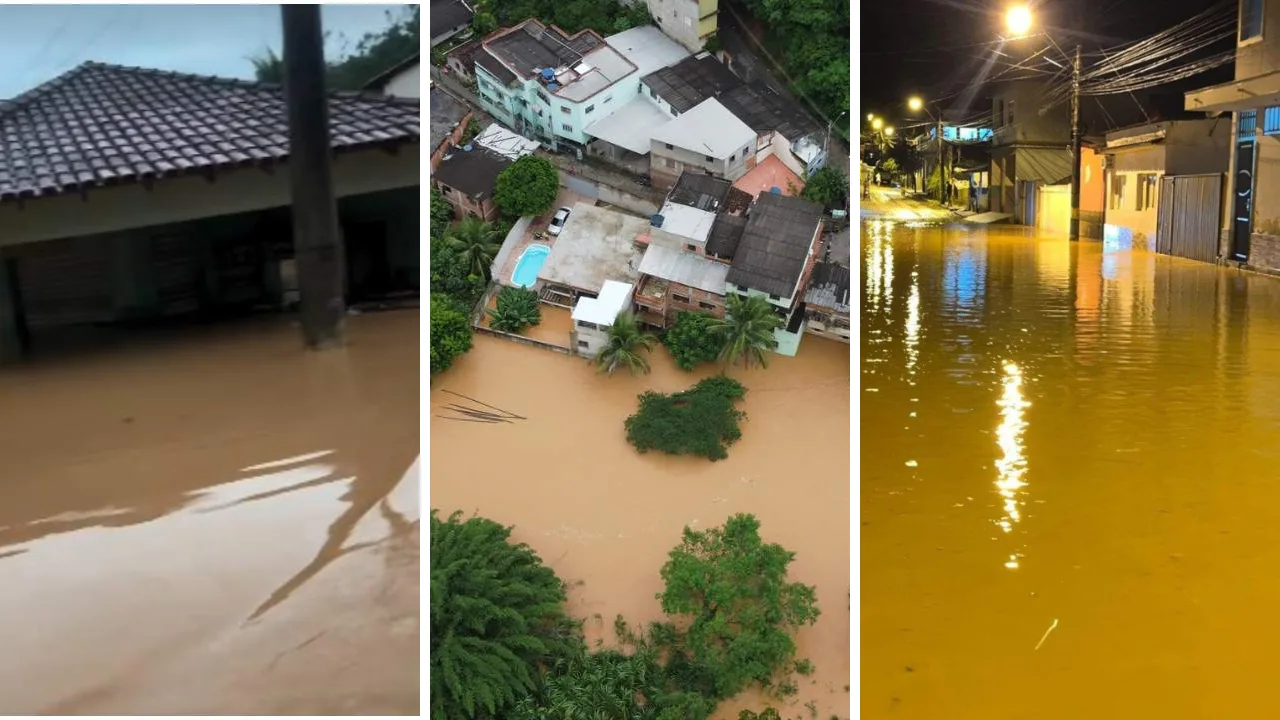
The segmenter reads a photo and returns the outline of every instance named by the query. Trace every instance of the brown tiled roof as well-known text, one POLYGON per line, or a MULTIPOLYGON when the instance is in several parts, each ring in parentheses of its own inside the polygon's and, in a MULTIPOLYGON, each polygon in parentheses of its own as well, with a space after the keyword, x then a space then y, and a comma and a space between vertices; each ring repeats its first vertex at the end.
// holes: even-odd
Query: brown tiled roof
MULTIPOLYGON (((288 127, 283 92, 280 86, 94 63, 86 63, 15 98, 0 111, 0 200, 41 196, 227 168, 269 164, 285 160, 289 154, 288 127)), ((336 152, 419 141, 419 100, 334 92, 329 102, 331 141, 336 152)))
POLYGON ((787 297, 795 290, 805 267, 809 249, 821 221, 822 209, 819 205, 800 199, 772 193, 762 193, 751 210, 743 235, 735 252, 727 282, 776 296, 787 297))

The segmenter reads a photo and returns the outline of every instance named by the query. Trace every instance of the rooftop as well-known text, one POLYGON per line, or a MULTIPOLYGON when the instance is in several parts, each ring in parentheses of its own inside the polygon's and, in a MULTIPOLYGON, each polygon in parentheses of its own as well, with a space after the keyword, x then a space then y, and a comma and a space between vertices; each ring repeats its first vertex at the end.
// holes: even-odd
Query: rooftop
POLYGON ((730 269, 728 265, 690 253, 657 245, 651 245, 645 252, 639 268, 641 274, 680 284, 722 296, 726 289, 726 277, 730 269))
POLYGON ((513 163, 510 159, 482 148, 477 148, 470 151, 458 149, 445 156, 431 176, 431 180, 459 190, 473 198, 483 199, 491 196, 499 173, 513 163))
POLYGON ((707 241, 705 251, 710 256, 726 260, 732 260, 739 245, 747 223, 747 218, 742 216, 721 214, 717 217, 707 241))
POLYGON ((654 131, 670 120, 669 116, 652 102, 641 96, 637 96, 620 107, 615 111, 586 127, 586 134, 638 154, 644 155, 649 153, 651 137, 654 131))
POLYGON ((643 77, 642 84, 653 90, 656 95, 664 100, 678 113, 686 112, 709 98, 715 97, 725 91, 742 85, 742 81, 712 54, 703 52, 695 56, 688 57, 675 64, 655 71, 643 77))
POLYGON ((766 192, 758 197, 752 209, 740 242, 734 254, 727 282, 781 297, 791 297, 800 281, 814 237, 821 221, 822 208, 816 204, 798 199, 766 192))
MULTIPOLYGON (((516 26, 495 32, 483 41, 485 52, 476 53, 476 60, 487 70, 491 70, 489 63, 483 61, 487 59, 495 60, 512 78, 532 79, 542 70, 548 68, 555 69, 579 64, 588 53, 604 44, 603 39, 592 30, 584 30, 571 37, 555 26, 547 26, 534 19, 529 19, 516 26)), ((500 80, 509 81, 505 76, 495 74, 500 80)))
POLYGON ((727 90, 718 97, 719 101, 735 115, 758 133, 775 131, 792 142, 823 129, 795 102, 786 100, 761 81, 727 90))
POLYGON ((567 67, 555 74, 555 90, 549 84, 546 89, 556 95, 574 101, 584 101, 626 77, 636 72, 635 66, 619 52, 608 45, 604 45, 586 54, 581 62, 567 67))
MULTIPOLYGON (((88 62, 11 100, 0 112, 0 199, 58 194, 109 185, 240 167, 260 166, 285 161, 289 154, 288 125, 282 88, 274 85, 88 62)), ((330 142, 337 152, 420 141, 420 100, 332 92, 329 103, 330 142)))
POLYGON ((760 162, 743 176, 734 182, 733 186, 754 198, 762 193, 769 193, 775 186, 783 195, 798 195, 805 185, 805 181, 788 167, 775 155, 770 155, 760 162))
POLYGON ((710 98, 689 111, 680 115, 654 132, 653 141, 671 144, 677 147, 717 158, 726 158, 747 146, 755 147, 756 132, 746 125, 716 99, 710 98))
POLYGON ((629 29, 606 38, 606 43, 624 56, 637 70, 643 76, 676 63, 689 56, 689 52, 682 46, 668 37, 652 24, 629 29))
POLYGON ((667 197, 668 201, 704 210, 717 211, 726 198, 732 185, 730 181, 699 172, 683 171, 667 197))
POLYGON ((713 212, 667 201, 662 207, 659 212, 663 219, 660 229, 680 238, 692 240, 700 244, 706 242, 716 216, 713 212))
POLYGON ((412 68, 420 65, 420 53, 413 53, 412 55, 390 67, 380 73, 365 84, 364 89, 369 90, 381 90, 396 76, 412 68))
POLYGON ((432 87, 429 93, 430 125, 429 135, 432 151, 445 142, 456 127, 470 111, 469 107, 442 88, 432 87))
POLYGON ((850 313, 849 301, 851 280, 850 270, 846 267, 831 263, 820 262, 816 264, 805 296, 806 304, 833 310, 840 313, 850 313))
POLYGON ((590 322, 600 326, 612 326, 620 313, 629 308, 633 285, 612 280, 605 280, 597 298, 583 297, 578 299, 571 316, 575 322, 580 321, 590 322))
POLYGON ((648 231, 648 221, 583 202, 574 205, 569 219, 552 245, 552 249, 539 274, 539 280, 593 293, 599 293, 606 280, 634 283, 638 276, 641 253, 634 245, 636 237, 648 231))
POLYGON ((483 148, 504 156, 513 161, 523 156, 531 154, 539 147, 539 143, 500 126, 496 123, 492 123, 483 131, 474 138, 473 143, 483 148))
POLYGON ((470 23, 474 14, 472 9, 462 0, 431 0, 428 13, 429 17, 431 37, 433 38, 449 32, 458 26, 470 23))

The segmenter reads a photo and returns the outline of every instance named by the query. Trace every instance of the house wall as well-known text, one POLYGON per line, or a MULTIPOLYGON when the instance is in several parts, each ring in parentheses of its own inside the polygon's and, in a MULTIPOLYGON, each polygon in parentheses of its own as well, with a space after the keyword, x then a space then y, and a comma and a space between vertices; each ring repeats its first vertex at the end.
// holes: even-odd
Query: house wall
POLYGON ((701 50, 705 43, 706 38, 716 30, 716 16, 718 9, 718 0, 646 0, 649 12, 665 34, 691 51, 701 50))
POLYGON ((430 159, 430 168, 433 173, 436 169, 449 149, 451 145, 455 146, 461 143, 461 138, 465 133, 468 125, 474 118, 474 113, 469 110, 450 134, 446 141, 442 142, 433 152, 430 159))
POLYGON ((1166 147, 1162 145, 1147 145, 1128 149, 1121 149, 1114 152, 1112 166, 1107 173, 1107 184, 1104 239, 1122 247, 1138 249, 1153 249, 1156 237, 1160 187, 1164 171, 1166 147), (1155 179, 1153 195, 1147 207, 1139 209, 1139 181, 1143 175, 1153 175, 1155 179), (1113 199, 1116 177, 1124 177, 1123 186, 1118 197, 1113 199))
MULTIPOLYGON (((1256 159, 1253 228, 1254 233, 1275 236, 1280 236, 1280 192, 1276 192, 1280 185, 1280 137, 1259 134, 1256 138, 1256 159)), ((1257 255, 1258 246, 1254 244, 1251 255, 1257 255)), ((1267 267, 1280 267, 1280 265, 1267 265, 1267 267)))
MULTIPOLYGON (((1280 0, 1264 0, 1263 31, 1261 37, 1247 41, 1236 49, 1235 72, 1235 79, 1242 80, 1271 72, 1280 67, 1280 0)), ((1237 21, 1237 40, 1239 38, 1237 21)))
POLYGON ((666 189, 672 187, 683 171, 708 172, 714 176, 732 181, 742 177, 748 169, 748 158, 754 156, 755 137, 749 141, 745 143, 728 157, 708 159, 707 155, 672 144, 651 140, 650 163, 651 180, 655 187, 666 189))
POLYGON ((669 324, 674 321, 677 313, 681 311, 692 311, 705 313, 722 319, 725 315, 725 295, 711 292, 677 283, 672 282, 668 284, 666 318, 669 324))
POLYGON ((436 181, 432 182, 449 203, 453 206, 455 218, 460 220, 469 217, 477 217, 486 221, 492 221, 497 218, 498 210, 496 205, 491 197, 476 199, 464 193, 460 190, 436 181))
POLYGON ((993 145, 997 146, 1021 143, 1057 143, 1070 141, 1069 108, 1060 106, 1042 115, 1038 111, 1045 87, 1041 83, 1031 82, 1010 83, 993 97, 992 108, 994 129, 993 136, 993 145))
POLYGON ((1015 196, 1014 177, 1015 157, 1013 153, 1002 156, 993 156, 991 163, 989 198, 990 212, 1007 213, 1011 214, 1015 212, 1015 196))
POLYGON ((414 98, 419 98, 421 86, 420 65, 415 64, 391 78, 384 89, 384 94, 397 97, 414 98))
MULTIPOLYGON (((140 183, 90 190, 85 201, 75 194, 30 200, 20 206, 17 202, 0 203, 0 247, 82 235, 89 235, 290 205, 289 167, 282 163, 270 172, 251 168, 228 171, 217 176, 212 184, 199 175, 160 180, 149 192, 140 183)), ((335 196, 340 197, 418 186, 420 182, 419 146, 409 146, 392 155, 380 150, 336 154, 332 165, 335 196)))
POLYGON ((587 126, 608 115, 638 94, 639 84, 638 73, 634 72, 582 102, 575 102, 556 96, 545 89, 537 79, 523 81, 516 79, 514 87, 506 87, 479 65, 475 69, 479 99, 483 108, 517 133, 554 145, 564 140, 584 146, 592 139, 584 133, 587 126))
POLYGON ((806 332, 819 336, 847 343, 851 341, 850 319, 848 313, 840 313, 832 309, 813 306, 809 306, 806 315, 806 332))

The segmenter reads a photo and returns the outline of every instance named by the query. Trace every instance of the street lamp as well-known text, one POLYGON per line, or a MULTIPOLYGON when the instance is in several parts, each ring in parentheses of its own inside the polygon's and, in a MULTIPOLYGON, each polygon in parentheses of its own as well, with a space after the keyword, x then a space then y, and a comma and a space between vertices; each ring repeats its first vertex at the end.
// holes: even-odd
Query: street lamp
POLYGON ((923 108, 923 100, 917 96, 914 96, 908 99, 908 108, 914 112, 920 112, 923 108))
POLYGON ((875 117, 873 113, 868 113, 867 118, 868 123, 873 121, 875 117))
POLYGON ((879 118, 873 118, 871 121, 872 129, 876 131, 880 131, 884 125, 883 119, 879 118))
POLYGON ((884 128, 884 134, 891 137, 894 133, 895 129, 893 126, 888 126, 884 128))
POLYGON ((1024 5, 1017 5, 1009 8, 1006 13, 1005 18, 1006 27, 1015 39, 1026 36, 1030 31, 1032 24, 1032 16, 1029 7, 1024 5))
POLYGON ((943 128, 941 118, 941 110, 936 117, 928 109, 924 101, 918 96, 912 96, 907 101, 907 107, 914 112, 922 111, 936 124, 936 140, 938 149, 937 164, 939 177, 938 198, 939 202, 945 204, 946 198, 943 183, 943 128))

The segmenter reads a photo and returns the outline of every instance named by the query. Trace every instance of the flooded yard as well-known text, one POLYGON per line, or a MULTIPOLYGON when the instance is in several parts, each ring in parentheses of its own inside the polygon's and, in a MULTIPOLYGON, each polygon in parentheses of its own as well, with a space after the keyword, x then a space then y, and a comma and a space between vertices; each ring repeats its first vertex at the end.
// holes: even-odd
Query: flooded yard
POLYGON ((1280 281, 1164 256, 1020 235, 875 221, 862 227, 861 512, 862 718, 1251 718, 1273 716, 1272 655, 1280 633, 1268 618, 1280 597, 1272 570, 1280 565, 1276 468, 1280 459, 1280 281))
POLYGON ((349 317, 347 349, 305 354, 297 328, 282 319, 248 321, 171 333, 0 371, 0 599, 0 713, 20 714, 417 714, 419 706, 418 544, 419 342, 416 310, 349 317))
MULTIPOLYGON (((848 717, 849 648, 849 346, 807 336, 796 358, 773 357, 767 370, 732 371, 749 389, 742 407, 748 414, 741 439, 721 462, 638 453, 626 443, 623 422, 637 407, 636 395, 650 388, 664 393, 684 389, 714 371, 691 374, 679 370, 660 346, 652 354, 653 374, 600 376, 585 361, 491 337, 476 336, 474 348, 434 381, 431 390, 431 508, 477 513, 514 527, 513 540, 528 543, 570 585, 570 613, 585 620, 589 639, 612 642, 613 618, 620 613, 634 624, 660 620, 660 568, 686 525, 703 528, 722 524, 731 514, 749 511, 761 519, 763 537, 796 552, 791 578, 816 586, 822 614, 817 624, 798 633, 799 655, 810 658, 817 669, 812 677, 797 677, 799 693, 777 707, 808 716, 805 703, 814 702, 820 718, 848 717), (459 422, 446 406, 470 403, 460 395, 527 418, 509 423, 459 422)), ((740 707, 762 710, 764 699, 752 697, 724 705, 717 717, 732 720, 740 707)))

